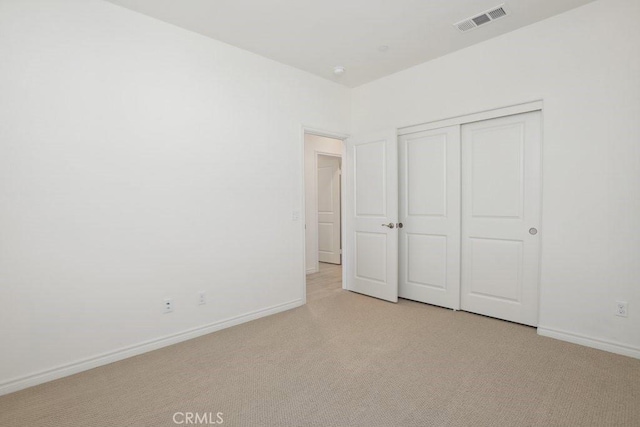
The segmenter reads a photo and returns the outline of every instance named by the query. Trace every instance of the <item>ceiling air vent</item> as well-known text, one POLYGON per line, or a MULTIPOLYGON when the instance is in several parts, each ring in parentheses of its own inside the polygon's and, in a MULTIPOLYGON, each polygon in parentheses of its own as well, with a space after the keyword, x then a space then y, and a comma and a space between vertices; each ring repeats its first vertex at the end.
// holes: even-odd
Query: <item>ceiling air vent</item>
POLYGON ((473 29, 497 19, 507 15, 508 14, 504 4, 502 4, 475 16, 465 19, 454 24, 461 32, 465 32, 473 29))
POLYGON ((492 10, 486 13, 493 20, 505 16, 506 14, 504 7, 499 7, 497 8, 492 10))

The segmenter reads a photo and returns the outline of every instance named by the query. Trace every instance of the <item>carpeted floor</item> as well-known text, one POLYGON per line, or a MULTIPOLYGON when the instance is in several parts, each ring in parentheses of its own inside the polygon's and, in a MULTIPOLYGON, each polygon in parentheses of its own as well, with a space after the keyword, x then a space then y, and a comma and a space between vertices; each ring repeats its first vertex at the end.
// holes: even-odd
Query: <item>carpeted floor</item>
MULTIPOLYGON (((340 290, 340 266, 323 265, 322 271, 308 278, 308 305, 9 395, 0 398, 0 426, 173 426, 175 412, 213 413, 222 412, 223 426, 598 426, 640 426, 640 361, 539 336, 532 328, 463 312, 457 312, 405 300, 395 304, 340 290)), ((175 420, 184 423, 184 417, 179 414, 175 420)))

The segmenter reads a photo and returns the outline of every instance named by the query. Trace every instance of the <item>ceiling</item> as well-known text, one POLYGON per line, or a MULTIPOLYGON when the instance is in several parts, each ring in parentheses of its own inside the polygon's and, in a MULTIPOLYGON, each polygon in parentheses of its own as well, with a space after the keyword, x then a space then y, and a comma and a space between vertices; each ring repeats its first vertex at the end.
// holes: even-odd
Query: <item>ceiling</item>
POLYGON ((114 3, 164 21, 349 86, 354 87, 533 23, 587 3, 594 0, 179 0, 107 0, 114 3), (507 6, 508 15, 465 33, 460 32, 453 24, 463 19, 476 15, 503 3, 507 6), (338 65, 346 67, 346 72, 340 76, 334 75, 333 68, 338 65), (382 51, 381 46, 388 46, 387 51, 382 51))

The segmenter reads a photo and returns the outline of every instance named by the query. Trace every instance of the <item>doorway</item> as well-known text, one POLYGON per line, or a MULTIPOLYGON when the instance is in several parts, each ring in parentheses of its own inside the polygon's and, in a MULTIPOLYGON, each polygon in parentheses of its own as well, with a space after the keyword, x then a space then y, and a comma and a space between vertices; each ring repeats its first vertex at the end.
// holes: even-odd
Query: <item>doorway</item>
POLYGON ((316 289, 337 287, 342 289, 342 180, 343 140, 345 136, 305 130, 304 137, 304 158, 305 258, 305 289, 311 298, 316 289))

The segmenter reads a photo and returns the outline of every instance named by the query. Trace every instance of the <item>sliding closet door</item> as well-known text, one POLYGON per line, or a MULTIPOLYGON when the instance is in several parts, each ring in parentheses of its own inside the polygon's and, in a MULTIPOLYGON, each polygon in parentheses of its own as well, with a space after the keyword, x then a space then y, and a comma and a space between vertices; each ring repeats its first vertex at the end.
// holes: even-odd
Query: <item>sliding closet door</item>
POLYGON ((405 298, 459 310, 460 296, 460 137, 459 125, 401 136, 399 141, 400 177, 400 221, 403 226, 400 230, 399 296, 405 298))
POLYGON ((520 323, 537 326, 538 300, 541 191, 541 112, 533 112, 462 125, 462 270, 461 309, 520 323))

